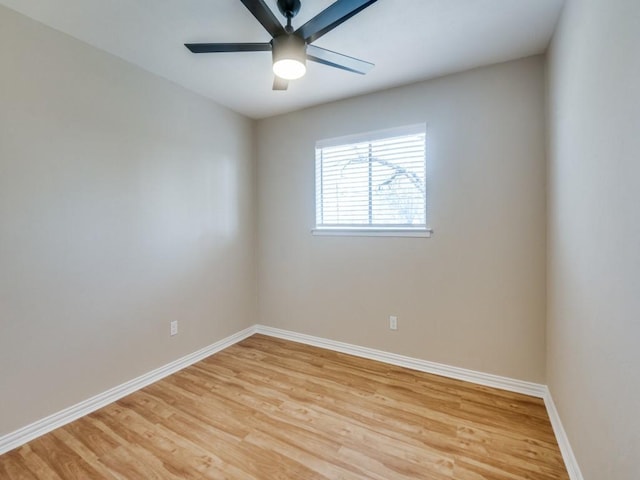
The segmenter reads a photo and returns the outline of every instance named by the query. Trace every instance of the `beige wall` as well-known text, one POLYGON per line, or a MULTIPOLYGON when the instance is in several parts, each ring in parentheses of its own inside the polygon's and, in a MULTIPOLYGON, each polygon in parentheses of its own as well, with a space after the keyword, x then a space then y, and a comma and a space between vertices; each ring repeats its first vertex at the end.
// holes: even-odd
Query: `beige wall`
POLYGON ((458 366, 538 382, 544 382, 545 320, 545 243, 544 58, 533 57, 322 106, 257 122, 259 253, 259 312, 263 324, 458 366), (431 238, 312 237, 310 231, 314 224, 314 143, 318 139, 421 122, 428 123, 429 217, 436 234, 431 238), (388 315, 399 316, 399 331, 391 332, 388 328, 388 315))
POLYGON ((113 57, 0 7, 0 435, 6 433, 192 352, 255 323, 255 285, 252 123, 240 116, 113 57), (169 338, 169 320, 180 320, 180 334, 169 338))
POLYGON ((640 14, 640 3, 636 0, 573 0, 568 3, 550 51, 550 150, 549 245, 548 380, 551 391, 585 479, 636 480, 640 478, 640 237, 640 14))

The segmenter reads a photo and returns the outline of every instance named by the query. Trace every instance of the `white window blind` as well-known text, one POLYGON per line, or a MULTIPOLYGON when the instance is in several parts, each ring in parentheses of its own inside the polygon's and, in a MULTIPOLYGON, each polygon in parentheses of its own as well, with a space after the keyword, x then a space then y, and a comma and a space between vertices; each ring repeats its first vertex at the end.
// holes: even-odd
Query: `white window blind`
POLYGON ((316 143, 316 230, 367 231, 427 231, 425 124, 421 124, 322 141, 316 143))

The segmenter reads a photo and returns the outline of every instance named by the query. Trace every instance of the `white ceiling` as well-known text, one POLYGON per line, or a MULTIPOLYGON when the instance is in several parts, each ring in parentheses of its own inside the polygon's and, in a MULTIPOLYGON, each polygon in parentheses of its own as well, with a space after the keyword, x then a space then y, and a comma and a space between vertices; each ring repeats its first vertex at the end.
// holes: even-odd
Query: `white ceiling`
MULTIPOLYGON (((182 45, 186 42, 267 42, 270 37, 239 0, 0 0, 1 4, 188 88, 249 117, 262 118, 330 101, 410 83, 476 67, 545 52, 565 0, 380 0, 314 43, 319 46, 375 63, 376 67, 366 77, 309 62, 307 76, 290 83, 289 91, 272 92, 271 56, 269 52, 193 55, 182 45)), ((331 4, 333 0, 302 0, 302 10, 292 23, 296 28, 331 4)), ((275 0, 265 0, 280 19, 275 0)))

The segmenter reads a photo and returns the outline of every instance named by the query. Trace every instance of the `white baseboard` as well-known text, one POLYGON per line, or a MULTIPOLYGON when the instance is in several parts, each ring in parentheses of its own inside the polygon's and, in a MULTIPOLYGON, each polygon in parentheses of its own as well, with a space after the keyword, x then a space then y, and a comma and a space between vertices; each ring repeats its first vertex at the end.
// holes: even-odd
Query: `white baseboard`
POLYGON ((584 480, 548 388, 544 385, 461 368, 400 355, 383 351, 261 325, 254 325, 204 348, 77 404, 10 433, 0 437, 0 455, 24 444, 55 429, 73 421, 201 360, 257 333, 310 345, 428 373, 541 398, 544 400, 557 441, 571 480, 584 480))
POLYGON ((576 458, 570 445, 569 440, 563 426, 558 412, 554 403, 549 389, 545 385, 545 390, 544 401, 552 426, 557 441, 570 478, 570 480, 584 480, 576 458))
POLYGON ((0 455, 24 444, 36 438, 105 406, 115 401, 201 360, 242 340, 254 334, 257 327, 252 326, 193 353, 172 362, 79 403, 35 422, 8 434, 0 437, 0 455))
POLYGON ((541 398, 545 396, 547 389, 545 385, 500 376, 423 360, 341 342, 260 325, 256 325, 255 332, 267 335, 353 355, 415 370, 482 385, 541 398))

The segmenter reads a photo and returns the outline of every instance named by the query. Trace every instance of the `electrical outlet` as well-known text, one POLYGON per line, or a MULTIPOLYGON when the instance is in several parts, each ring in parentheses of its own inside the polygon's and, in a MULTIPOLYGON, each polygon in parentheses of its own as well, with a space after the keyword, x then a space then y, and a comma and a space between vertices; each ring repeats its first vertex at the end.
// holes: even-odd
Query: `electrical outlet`
POLYGON ((170 322, 170 336, 173 336, 177 334, 178 332, 178 321, 176 320, 170 322))
POLYGON ((397 330, 398 328, 398 320, 396 316, 390 316, 389 319, 389 329, 392 330, 397 330))

